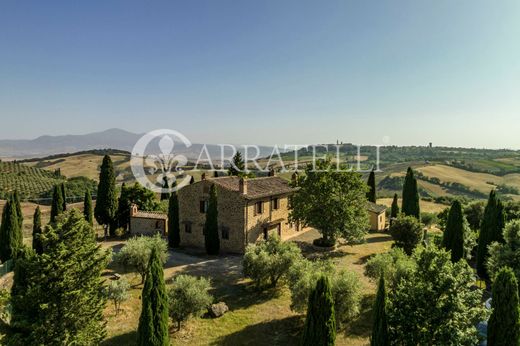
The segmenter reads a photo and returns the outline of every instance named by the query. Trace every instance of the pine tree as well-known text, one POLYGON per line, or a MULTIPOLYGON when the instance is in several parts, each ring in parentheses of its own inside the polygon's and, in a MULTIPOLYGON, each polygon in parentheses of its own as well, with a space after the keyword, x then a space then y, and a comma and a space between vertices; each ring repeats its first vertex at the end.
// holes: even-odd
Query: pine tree
POLYGON ((371 341, 371 346, 387 346, 390 344, 389 340, 387 319, 386 304, 386 293, 384 276, 382 274, 380 277, 376 299, 374 304, 373 313, 373 325, 371 341))
POLYGON ((205 241, 205 245, 207 254, 212 255, 218 255, 220 250, 220 242, 218 230, 218 216, 217 197, 217 193, 215 185, 213 184, 210 189, 210 193, 204 229, 205 241))
POLYGON ((63 203, 62 207, 62 211, 66 211, 67 209, 66 189, 66 187, 64 183, 62 183, 60 187, 61 189, 62 199, 63 203))
POLYGON ((32 244, 32 249, 39 255, 43 253, 43 248, 41 236, 42 234, 41 212, 39 206, 38 205, 34 212, 33 219, 32 244))
POLYGON ((375 173, 373 169, 370 173, 367 183, 369 190, 366 195, 367 195, 368 202, 369 201, 375 203, 376 203, 376 190, 375 173))
POLYGON ((98 223, 104 226, 105 236, 107 235, 110 226, 110 235, 115 236, 115 229, 113 226, 115 222, 118 205, 115 182, 115 175, 112 161, 109 155, 105 155, 101 166, 96 203, 94 211, 94 215, 98 223))
POLYGON ((228 175, 231 176, 241 176, 245 174, 245 165, 244 161, 240 152, 236 152, 232 159, 232 162, 228 170, 228 175))
POLYGON ((162 189, 165 190, 161 192, 160 200, 169 200, 170 196, 170 192, 168 192, 169 188, 168 178, 165 175, 163 178, 163 184, 162 189))
POLYGON ((177 192, 175 190, 170 194, 168 213, 168 242, 170 247, 175 248, 179 247, 180 243, 180 235, 179 212, 179 205, 177 192))
POLYGON ((15 190, 13 195, 13 199, 15 207, 15 210, 17 214, 18 219, 18 223, 21 229, 23 229, 23 214, 19 195, 18 190, 15 190))
POLYGON ((62 191, 59 185, 55 185, 54 188, 52 198, 51 210, 50 217, 50 223, 54 223, 57 221, 57 217, 63 212, 63 198, 62 191))
POLYGON ((488 255, 488 246, 494 241, 503 242, 502 234, 505 222, 503 205, 498 199, 496 195, 496 191, 492 190, 490 193, 487 204, 485 208, 478 240, 477 257, 477 273, 482 278, 486 278, 488 277, 485 265, 488 255))
POLYGON ((492 346, 499 346, 520 345, 520 319, 519 306, 518 285, 517 280, 513 272, 510 268, 505 267, 499 271, 495 279, 492 290, 492 302, 491 300, 492 313, 488 321, 487 336, 487 345, 492 346))
POLYGON ((90 191, 87 189, 85 193, 84 200, 84 211, 83 211, 85 219, 92 227, 93 225, 93 214, 92 199, 90 191))
POLYGON ((410 166, 407 171, 403 188, 402 201, 402 212, 407 216, 413 216, 420 220, 420 212, 419 197, 416 178, 414 176, 414 172, 410 166))
POLYGON ((163 268, 158 253, 153 247, 149 263, 149 266, 142 293, 142 309, 137 332, 138 336, 137 345, 142 346, 164 346, 169 345, 168 320, 168 306, 167 295, 165 286, 163 268))
POLYGON ((0 261, 4 262, 10 259, 14 259, 20 250, 21 250, 23 242, 23 237, 21 228, 19 222, 18 214, 16 211, 16 204, 14 196, 12 194, 7 201, 4 207, 2 215, 2 221, 0 227, 0 261))
POLYGON ((335 344, 336 331, 336 327, 334 307, 334 303, 329 278, 322 276, 318 280, 316 285, 309 296, 306 320, 303 333, 302 345, 307 346, 331 346, 335 344))
POLYGON ((442 246, 447 250, 451 250, 451 260, 455 262, 459 261, 464 255, 464 217, 461 203, 456 199, 452 204, 448 216, 446 227, 444 231, 442 242, 442 246))
POLYGON ((11 293, 13 309, 11 324, 15 333, 11 337, 21 345, 98 345, 106 336, 103 312, 106 302, 102 290, 103 285, 102 274, 108 262, 107 253, 100 248, 92 236, 91 226, 86 222, 81 212, 75 209, 63 214, 56 224, 52 224, 46 228, 43 240, 44 253, 39 256, 27 256, 15 264, 15 284, 11 293), (28 283, 30 283, 30 289, 26 289, 28 283))
POLYGON ((391 207, 390 219, 390 223, 392 223, 392 220, 396 218, 397 218, 398 215, 400 211, 399 209, 398 202, 398 197, 397 193, 394 195, 391 207))

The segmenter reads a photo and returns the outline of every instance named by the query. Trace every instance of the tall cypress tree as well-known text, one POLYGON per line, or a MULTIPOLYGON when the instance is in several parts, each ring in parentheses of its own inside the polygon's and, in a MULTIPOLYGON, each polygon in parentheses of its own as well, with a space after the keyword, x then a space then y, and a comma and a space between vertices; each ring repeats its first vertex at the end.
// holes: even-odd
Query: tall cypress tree
POLYGON ((93 215, 92 198, 89 190, 87 189, 85 193, 84 200, 84 208, 83 213, 86 221, 92 226, 93 226, 93 215))
POLYGON ((334 307, 334 303, 329 279, 323 275, 318 280, 315 287, 310 294, 308 304, 306 320, 303 333, 302 346, 311 346, 322 345, 331 346, 335 344, 336 330, 335 314, 334 307))
POLYGON ((374 304, 373 313, 373 325, 371 341, 371 346, 389 346, 390 344, 388 332, 387 316, 386 307, 386 292, 384 276, 382 274, 380 277, 376 299, 374 304))
POLYGON ((0 261, 4 262, 10 259, 15 258, 22 246, 23 240, 22 231, 19 222, 18 214, 16 211, 16 204, 14 200, 14 196, 10 196, 4 207, 2 215, 2 222, 0 226, 0 261))
POLYGON ((168 238, 169 246, 173 248, 179 247, 180 243, 180 235, 179 212, 179 205, 177 192, 174 190, 171 194, 169 199, 168 218, 168 238))
POLYGON ((64 211, 68 210, 67 209, 66 189, 65 183, 62 183, 60 186, 62 197, 63 202, 62 209, 64 211))
POLYGON ((43 252, 43 246, 41 237, 42 233, 41 212, 39 206, 36 207, 33 217, 32 243, 32 249, 38 254, 42 254, 43 252))
POLYGON ((62 191, 59 185, 55 185, 54 188, 52 198, 51 210, 50 215, 50 221, 51 223, 55 223, 57 219, 58 215, 60 215, 63 211, 63 196, 62 191))
POLYGON ((446 249, 451 251, 451 258, 452 262, 457 262, 463 257, 464 253, 464 217, 461 203, 456 199, 452 204, 448 216, 446 227, 444 231, 442 242, 442 246, 446 249))
POLYGON ((228 175, 231 176, 240 176, 245 174, 245 163, 240 152, 236 152, 232 159, 232 163, 229 168, 228 171, 228 175))
POLYGON ((218 230, 218 214, 217 197, 217 193, 215 185, 213 184, 210 189, 210 192, 208 206, 206 214, 206 219, 204 229, 205 241, 205 245, 207 254, 212 255, 218 255, 220 250, 220 242, 218 230))
POLYGON ((494 241, 502 241, 502 233, 505 223, 503 206, 496 196, 496 191, 493 189, 490 193, 487 204, 485 208, 478 240, 477 257, 477 272, 480 277, 484 278, 488 277, 485 265, 488 255, 488 246, 494 241))
POLYGON ((47 236, 43 239, 44 251, 43 255, 25 257, 15 265, 15 282, 12 292, 13 313, 11 323, 15 335, 11 336, 17 341, 16 345, 98 345, 106 336, 103 312, 106 301, 102 290, 103 286, 102 274, 108 262, 107 253, 101 249, 91 235, 91 227, 77 209, 73 209, 65 214, 56 224, 51 224, 45 231, 47 236), (22 281, 30 284, 30 290, 25 289, 22 281))
POLYGON ((499 346, 520 345, 520 319, 519 306, 518 285, 516 277, 511 269, 506 267, 499 271, 495 279, 492 290, 492 299, 491 303, 492 309, 492 313, 488 322, 487 333, 487 345, 492 346, 499 346))
MULTIPOLYGON (((104 226, 105 237, 108 233, 109 226, 114 225, 118 206, 115 181, 115 174, 112 161, 109 155, 104 155, 99 178, 98 190, 95 209, 94 210, 94 215, 98 223, 104 226)), ((110 235, 115 236, 115 228, 110 226, 110 235)))
POLYGON ((376 190, 375 173, 373 169, 370 173, 367 183, 369 190, 366 195, 367 195, 367 199, 371 202, 376 203, 377 198, 376 197, 376 190))
POLYGON ((161 192, 160 200, 169 200, 170 196, 170 192, 168 192, 169 188, 168 178, 165 175, 163 178, 163 182, 162 189, 167 191, 165 191, 161 192))
POLYGON ((189 184, 191 185, 191 184, 195 183, 195 180, 193 176, 191 176, 189 184))
POLYGON ((149 266, 142 293, 142 309, 137 332, 138 336, 137 344, 140 346, 165 346, 169 345, 168 321, 168 305, 167 296, 164 279, 163 267, 158 254, 155 248, 153 247, 149 263, 149 266))
POLYGON ((20 197, 18 191, 19 190, 15 190, 13 196, 13 202, 15 206, 15 210, 17 214, 18 220, 19 227, 23 229, 23 214, 21 206, 20 197))
POLYGON ((397 217, 400 211, 399 209, 398 202, 398 197, 397 193, 395 193, 393 199, 391 206, 390 221, 391 224, 393 222, 391 221, 397 217))
POLYGON ((402 212, 407 216, 413 216, 418 219, 420 219, 420 212, 419 197, 416 178, 414 176, 414 172, 410 166, 407 171, 403 188, 402 201, 402 212))

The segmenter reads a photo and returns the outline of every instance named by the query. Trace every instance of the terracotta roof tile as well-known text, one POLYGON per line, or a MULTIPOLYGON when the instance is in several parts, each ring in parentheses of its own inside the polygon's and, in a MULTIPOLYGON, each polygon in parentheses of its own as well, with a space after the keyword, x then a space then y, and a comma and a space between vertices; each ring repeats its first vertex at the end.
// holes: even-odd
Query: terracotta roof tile
POLYGON ((167 219, 167 214, 161 212, 151 211, 136 211, 138 212, 134 214, 133 217, 141 218, 160 219, 167 219))
MULTIPOLYGON (((265 197, 292 193, 296 190, 290 186, 288 181, 279 177, 263 177, 259 178, 254 178, 246 179, 247 185, 247 193, 243 196, 248 199, 255 199, 265 197)), ((233 191, 239 192, 239 184, 240 178, 235 176, 231 177, 222 177, 207 179, 224 188, 233 191)))
POLYGON ((367 209, 372 212, 379 214, 386 211, 386 206, 377 204, 372 202, 367 202, 367 209))

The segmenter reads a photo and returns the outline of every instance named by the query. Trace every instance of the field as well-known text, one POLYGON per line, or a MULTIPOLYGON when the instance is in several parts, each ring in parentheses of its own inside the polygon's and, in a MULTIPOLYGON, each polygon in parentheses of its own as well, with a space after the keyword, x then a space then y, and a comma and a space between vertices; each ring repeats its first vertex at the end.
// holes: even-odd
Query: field
POLYGON ((55 174, 54 171, 50 171, 13 162, 0 161, 0 199, 4 198, 10 192, 16 189, 20 192, 22 198, 25 197, 34 197, 51 189, 56 184, 63 182, 63 178, 55 174))

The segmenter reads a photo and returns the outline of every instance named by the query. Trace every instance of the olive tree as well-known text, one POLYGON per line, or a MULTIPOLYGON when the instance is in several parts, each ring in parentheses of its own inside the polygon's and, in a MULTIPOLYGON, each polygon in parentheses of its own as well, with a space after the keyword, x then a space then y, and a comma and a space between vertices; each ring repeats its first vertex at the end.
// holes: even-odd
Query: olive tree
POLYGON ((124 278, 120 278, 122 279, 111 281, 105 288, 105 295, 107 299, 112 301, 114 305, 116 317, 121 310, 121 303, 129 298, 128 290, 131 288, 129 284, 124 278))
POLYGON ((213 297, 209 293, 211 286, 210 280, 203 277, 198 278, 188 275, 178 275, 173 280, 172 285, 168 292, 169 314, 173 321, 177 323, 177 328, 180 329, 181 323, 185 321, 191 316, 199 316, 203 314, 213 301, 213 297))
POLYGON ((400 248, 393 248, 388 252, 375 255, 368 260, 365 267, 365 275, 367 276, 375 282, 383 276, 385 281, 388 283, 388 287, 395 288, 402 278, 409 276, 415 269, 415 261, 411 258, 400 248))

